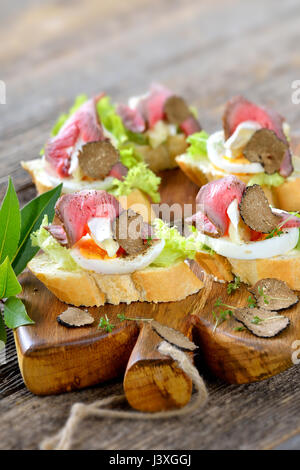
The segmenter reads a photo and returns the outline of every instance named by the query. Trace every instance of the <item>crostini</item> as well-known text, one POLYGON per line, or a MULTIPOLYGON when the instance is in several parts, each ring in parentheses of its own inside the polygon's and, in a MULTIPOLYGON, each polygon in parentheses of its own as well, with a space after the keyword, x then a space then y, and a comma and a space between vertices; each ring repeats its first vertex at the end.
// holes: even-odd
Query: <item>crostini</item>
POLYGON ((128 304, 135 301, 160 302, 177 301, 197 292, 202 288, 203 284, 190 269, 186 259, 194 257, 196 253, 194 241, 182 237, 174 227, 170 229, 161 219, 156 219, 152 226, 145 222, 141 215, 131 209, 124 210, 116 198, 104 191, 85 190, 72 194, 63 195, 56 204, 54 224, 48 225, 46 217, 39 230, 32 236, 32 244, 40 247, 43 252, 31 260, 28 266, 31 271, 51 291, 62 301, 77 306, 100 306, 106 303, 117 304, 124 302, 128 304))
POLYGON ((269 204, 260 185, 247 186, 235 176, 229 176, 209 183, 201 188, 196 198, 197 212, 186 221, 192 225, 195 242, 198 247, 197 251, 196 260, 207 273, 211 274, 220 280, 229 281, 233 279, 233 275, 238 276, 245 283, 252 285, 264 278, 274 278, 284 281, 294 290, 300 290, 300 246, 299 237, 300 219, 296 214, 273 208, 269 204), (207 249, 211 250, 209 254, 207 249))
POLYGON ((225 177, 230 174, 235 175, 247 185, 258 184, 262 186, 269 201, 273 206, 289 211, 295 211, 300 210, 300 158, 292 155, 290 146, 289 127, 285 121, 276 111, 258 106, 241 96, 236 96, 226 104, 223 119, 223 130, 218 131, 209 136, 203 132, 192 135, 187 139, 190 145, 186 152, 176 158, 178 164, 191 180, 200 186, 210 181, 225 177))

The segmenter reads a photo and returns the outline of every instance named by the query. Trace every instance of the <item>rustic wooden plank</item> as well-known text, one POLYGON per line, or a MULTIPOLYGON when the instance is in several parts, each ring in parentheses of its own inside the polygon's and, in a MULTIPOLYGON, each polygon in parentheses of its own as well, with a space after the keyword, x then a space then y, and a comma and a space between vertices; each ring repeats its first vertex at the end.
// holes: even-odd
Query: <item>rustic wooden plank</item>
MULTIPOLYGON (((0 79, 7 82, 7 105, 0 105, 0 182, 5 183, 8 174, 12 174, 19 189, 30 182, 18 163, 20 159, 31 159, 37 155, 57 115, 70 105, 75 95, 80 92, 92 93, 105 89, 119 99, 144 90, 152 79, 161 80, 167 85, 184 94, 197 105, 203 125, 209 132, 219 127, 222 105, 226 99, 237 93, 246 94, 249 98, 273 105, 286 116, 293 127, 298 125, 299 106, 291 103, 291 82, 299 77, 299 54, 297 48, 300 39, 299 22, 300 4, 295 0, 273 0, 245 2, 241 0, 210 0, 199 2, 195 0, 163 0, 156 2, 145 0, 98 2, 76 2, 47 0, 42 2, 18 0, 1 7, 0 42, 6 46, 0 49, 0 79)), ((227 386, 206 372, 204 376, 210 392, 210 400, 206 409, 182 420, 168 420, 163 424, 103 421, 85 422, 74 444, 78 448, 174 448, 271 448, 299 431, 298 417, 300 405, 299 380, 299 367, 295 366, 290 370, 264 382, 243 386, 227 386)), ((90 401, 121 390, 120 382, 115 382, 84 391, 53 397, 36 398, 24 388, 17 366, 13 343, 11 338, 7 350, 7 364, 0 366, 1 448, 36 448, 42 436, 55 432, 64 422, 71 404, 77 401, 90 401)), ((33 187, 20 192, 24 201, 33 195, 33 187)))

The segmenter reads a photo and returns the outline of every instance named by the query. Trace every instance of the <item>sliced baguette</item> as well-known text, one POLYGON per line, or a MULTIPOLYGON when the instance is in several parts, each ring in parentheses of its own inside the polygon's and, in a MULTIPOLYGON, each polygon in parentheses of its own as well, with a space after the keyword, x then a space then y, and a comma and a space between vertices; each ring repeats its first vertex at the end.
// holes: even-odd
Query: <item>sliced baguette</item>
POLYGON ((201 267, 208 273, 216 277, 220 280, 229 281, 233 279, 233 275, 240 277, 241 281, 252 286, 258 281, 265 278, 276 278, 285 281, 292 290, 300 290, 300 256, 295 252, 288 256, 279 256, 267 259, 245 260, 226 258, 220 255, 211 255, 204 253, 197 253, 196 260, 201 267), (209 256, 211 261, 206 261, 209 256))
MULTIPOLYGON (((132 208, 135 212, 139 213, 143 216, 144 220, 150 223, 156 217, 151 205, 151 203, 147 195, 141 191, 135 188, 128 196, 120 196, 118 199, 121 205, 125 209, 132 208)), ((50 182, 40 176, 44 175, 40 171, 41 166, 40 165, 41 159, 36 159, 31 161, 21 162, 23 168, 30 174, 39 194, 41 194, 53 188, 50 182)))
POLYGON ((31 272, 57 297, 62 301, 77 306, 100 306, 106 303, 117 305, 122 302, 129 304, 135 301, 160 302, 179 301, 192 294, 196 293, 203 287, 203 283, 193 273, 186 262, 180 262, 168 268, 149 268, 129 274, 121 275, 105 275, 83 270, 70 272, 60 268, 56 263, 51 260, 47 254, 43 253, 34 257, 28 265, 31 272))
MULTIPOLYGON (((271 205, 286 211, 300 211, 300 177, 291 176, 282 184, 276 187, 264 185, 262 187, 271 205)), ((216 169, 209 163, 200 163, 191 161, 185 154, 176 158, 177 163, 184 173, 196 184, 200 187, 211 181, 225 177, 228 175, 221 170, 216 169)), ((251 175, 237 174, 238 178, 246 184, 250 181, 251 175)), ((299 175, 298 171, 296 174, 299 175)))

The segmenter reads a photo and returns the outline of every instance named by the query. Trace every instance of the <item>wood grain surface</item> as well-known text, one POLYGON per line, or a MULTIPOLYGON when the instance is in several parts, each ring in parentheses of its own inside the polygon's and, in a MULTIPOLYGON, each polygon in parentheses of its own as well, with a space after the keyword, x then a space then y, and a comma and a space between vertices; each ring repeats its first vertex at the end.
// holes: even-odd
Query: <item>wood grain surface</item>
MULTIPOLYGON (((159 80, 185 96, 197 106, 202 124, 209 133, 219 127, 223 103, 234 94, 241 93, 252 99, 275 107, 287 118, 294 132, 299 130, 299 107, 291 102, 292 81, 300 78, 299 27, 300 3, 296 0, 254 0, 250 2, 239 0, 163 0, 157 1, 142 0, 99 2, 13 0, 2 5, 0 21, 0 65, 0 79, 5 81, 7 90, 7 105, 0 105, 0 179, 2 194, 8 174, 12 175, 23 204, 35 194, 29 178, 19 166, 20 159, 28 160, 37 156, 58 114, 70 106, 75 95, 81 92, 92 94, 104 89, 118 100, 142 92, 152 80, 159 80)), ((210 398, 206 409, 180 420, 167 420, 161 424, 103 420, 93 420, 84 422, 75 440, 75 449, 182 449, 207 448, 211 449, 295 447, 299 441, 295 436, 291 442, 282 443, 299 432, 300 392, 299 388, 300 370, 298 366, 263 382, 240 386, 226 385, 206 371, 200 353, 196 360, 209 388, 210 398)), ((49 397, 36 397, 26 390, 18 370, 15 348, 10 334, 5 354, 1 356, 0 377, 0 438, 0 448, 36 448, 43 437, 58 430, 65 420, 72 404, 77 401, 89 402, 121 390, 122 385, 116 381, 84 391, 49 397)))

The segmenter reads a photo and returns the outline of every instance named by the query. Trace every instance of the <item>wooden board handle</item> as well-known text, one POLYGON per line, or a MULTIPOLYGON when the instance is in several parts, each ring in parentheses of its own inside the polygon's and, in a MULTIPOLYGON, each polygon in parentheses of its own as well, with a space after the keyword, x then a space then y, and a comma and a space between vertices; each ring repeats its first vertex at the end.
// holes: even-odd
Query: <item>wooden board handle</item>
POLYGON ((129 404, 134 408, 140 411, 152 412, 183 407, 189 402, 192 391, 192 382, 171 358, 161 355, 157 349, 162 340, 159 336, 151 327, 149 323, 144 323, 141 327, 140 333, 138 339, 130 357, 125 374, 124 381, 124 390, 129 404))

